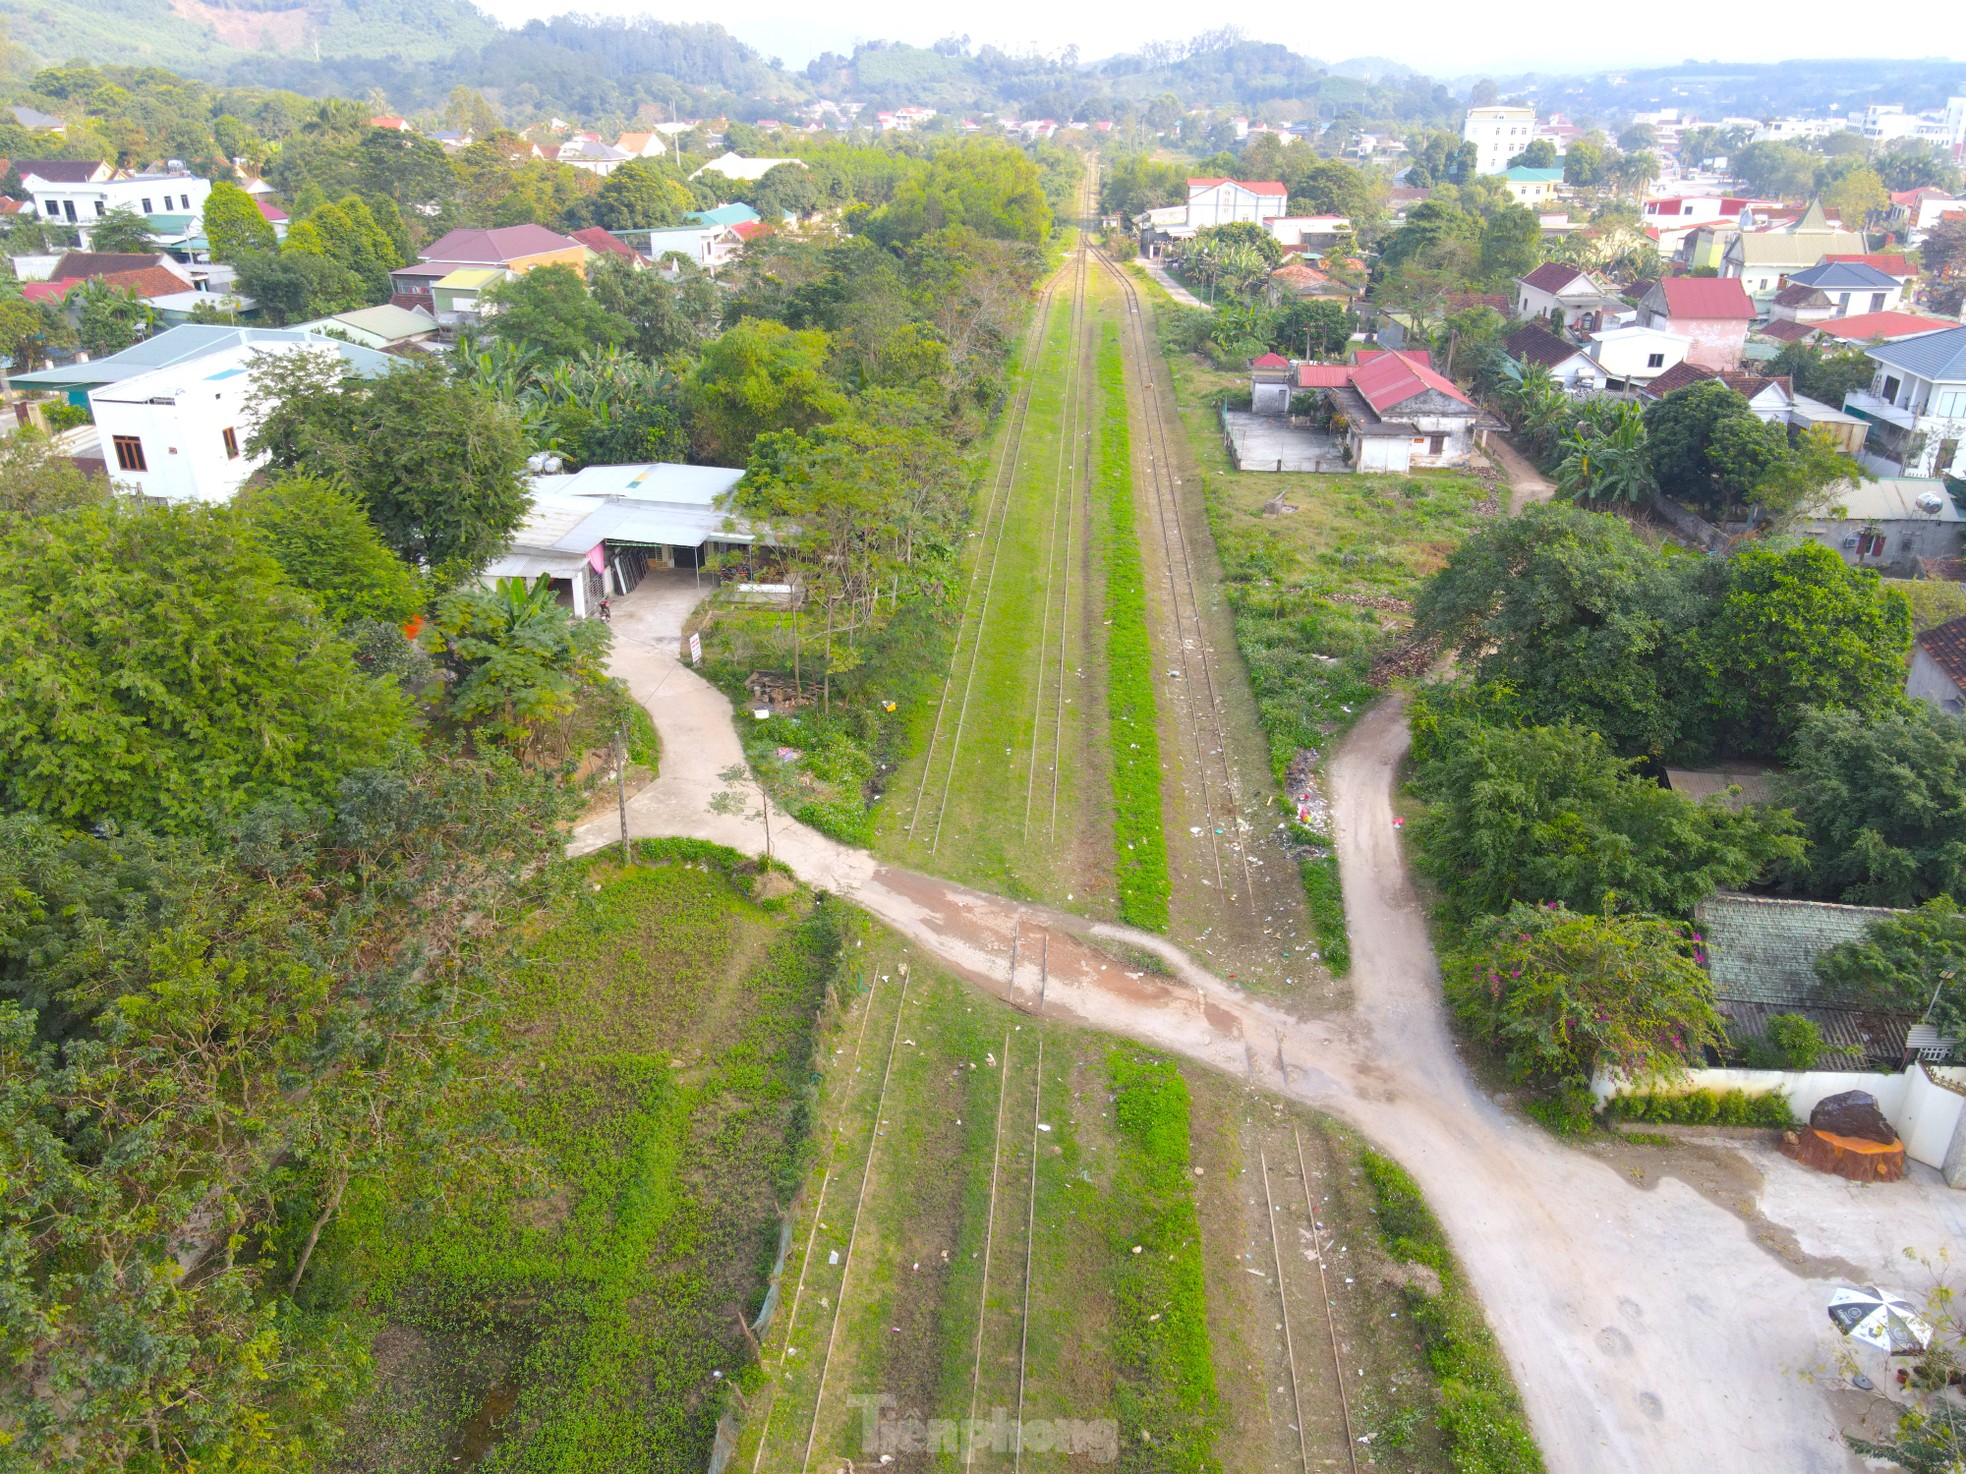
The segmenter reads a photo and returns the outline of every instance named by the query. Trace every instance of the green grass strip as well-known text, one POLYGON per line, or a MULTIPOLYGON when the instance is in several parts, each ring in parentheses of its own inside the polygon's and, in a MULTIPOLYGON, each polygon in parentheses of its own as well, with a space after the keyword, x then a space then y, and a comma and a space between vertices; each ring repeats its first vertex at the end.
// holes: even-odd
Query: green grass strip
POLYGON ((1110 1232, 1116 1266, 1111 1351, 1116 1372, 1115 1403, 1121 1426, 1122 1467, 1178 1474, 1204 1474, 1222 1467, 1213 1449, 1221 1418, 1209 1337, 1200 1230, 1190 1166, 1190 1113, 1187 1087, 1174 1063, 1121 1048, 1107 1056, 1120 1145, 1110 1232))
POLYGON ((1439 1224, 1412 1178, 1393 1160, 1366 1149, 1360 1159, 1377 1201, 1378 1229, 1388 1251, 1397 1259, 1428 1267, 1439 1283, 1438 1293, 1415 1283, 1404 1289, 1411 1316, 1424 1338, 1426 1357, 1438 1391, 1438 1423, 1448 1439, 1453 1467, 1460 1474, 1543 1474, 1544 1465, 1526 1420, 1507 1364, 1439 1224))
POLYGON ((1130 461, 1130 434, 1124 394, 1124 373, 1117 325, 1105 325, 1096 365, 1104 402, 1096 469, 1097 488, 1107 504, 1106 570, 1108 710, 1119 907, 1121 920, 1149 930, 1162 931, 1168 924, 1170 887, 1163 824, 1160 759, 1143 567, 1137 534, 1130 461))

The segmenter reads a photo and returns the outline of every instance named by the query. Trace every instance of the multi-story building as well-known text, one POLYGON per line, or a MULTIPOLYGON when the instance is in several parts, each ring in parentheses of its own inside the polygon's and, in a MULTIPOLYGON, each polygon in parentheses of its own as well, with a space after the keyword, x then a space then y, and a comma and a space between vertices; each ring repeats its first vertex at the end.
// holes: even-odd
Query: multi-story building
POLYGON ((116 210, 126 210, 146 216, 175 215, 200 216, 210 192, 210 181, 182 171, 135 174, 93 161, 21 160, 14 163, 36 214, 44 220, 87 227, 116 210))
POLYGON ((1923 477, 1966 475, 1966 327, 1953 327, 1866 348, 1877 367, 1871 388, 1846 394, 1844 409, 1870 422, 1863 458, 1871 469, 1885 475, 1923 477))
POLYGON ((1486 105, 1469 109, 1464 121, 1463 138, 1477 147, 1476 172, 1483 174, 1499 174, 1507 168, 1510 160, 1533 140, 1536 130, 1536 113, 1533 107, 1508 105, 1486 105))

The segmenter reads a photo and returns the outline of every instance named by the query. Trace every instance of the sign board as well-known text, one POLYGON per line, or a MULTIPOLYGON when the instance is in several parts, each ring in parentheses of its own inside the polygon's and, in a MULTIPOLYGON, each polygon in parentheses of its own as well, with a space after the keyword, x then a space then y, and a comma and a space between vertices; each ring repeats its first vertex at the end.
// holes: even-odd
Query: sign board
POLYGON ((689 637, 689 653, 691 664, 696 667, 701 664, 702 652, 700 633, 694 632, 689 637))

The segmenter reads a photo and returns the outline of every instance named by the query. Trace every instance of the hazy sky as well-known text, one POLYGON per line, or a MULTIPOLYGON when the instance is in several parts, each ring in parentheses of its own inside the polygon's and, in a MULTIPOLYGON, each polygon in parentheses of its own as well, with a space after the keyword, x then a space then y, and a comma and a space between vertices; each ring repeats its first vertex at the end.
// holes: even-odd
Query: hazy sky
MULTIPOLYGON (((1701 59, 1769 61, 1819 55, 1896 56, 1958 52, 1959 38, 1948 23, 1934 22, 1931 29, 1847 26, 1848 6, 1831 0, 1791 0, 1783 7, 1780 35, 1770 37, 1766 12, 1748 5, 1702 11, 1697 25, 1652 24, 1639 15, 1607 29, 1578 18, 1586 13, 1568 0, 1523 0, 1494 10, 1494 20, 1470 26, 1469 17, 1481 14, 1463 0, 1406 0, 1397 6, 1351 5, 1309 6, 1245 21, 1232 10, 1220 14, 1252 35, 1330 62, 1361 55, 1387 56, 1437 76, 1459 76, 1484 71, 1585 71, 1701 59), (1566 50, 1561 38, 1581 32, 1606 38, 1584 50, 1566 50)), ((1173 0, 1071 5, 1052 0, 995 0, 971 4, 922 4, 917 0, 861 0, 851 6, 792 9, 782 0, 728 0, 707 6, 656 10, 634 0, 577 0, 565 5, 525 0, 477 0, 507 24, 568 9, 612 15, 656 14, 666 19, 716 21, 764 53, 798 67, 824 49, 847 52, 856 40, 889 39, 925 45, 952 33, 1010 50, 1055 51, 1076 43, 1086 59, 1127 51, 1153 40, 1185 38, 1211 23, 1210 11, 1173 0)), ((1942 3, 1921 12, 1930 20, 1950 8, 1942 3)))

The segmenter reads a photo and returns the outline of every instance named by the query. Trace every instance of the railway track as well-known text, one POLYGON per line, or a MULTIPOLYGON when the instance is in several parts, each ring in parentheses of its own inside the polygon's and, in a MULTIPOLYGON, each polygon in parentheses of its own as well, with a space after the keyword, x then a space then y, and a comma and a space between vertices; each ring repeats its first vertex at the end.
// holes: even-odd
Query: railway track
POLYGON ((1207 822, 1200 826, 1217 887, 1236 886, 1226 893, 1257 918, 1261 913, 1248 849, 1257 829, 1245 813, 1242 781, 1232 754, 1232 740, 1224 714, 1216 661, 1202 613, 1200 585, 1184 515, 1170 429, 1153 377, 1159 347, 1148 339, 1138 289, 1116 262, 1095 249, 1099 265, 1121 290, 1125 312, 1122 336, 1129 349, 1131 388, 1139 397, 1143 449, 1173 628, 1169 654, 1175 659, 1182 689, 1174 703, 1183 711, 1207 822))

